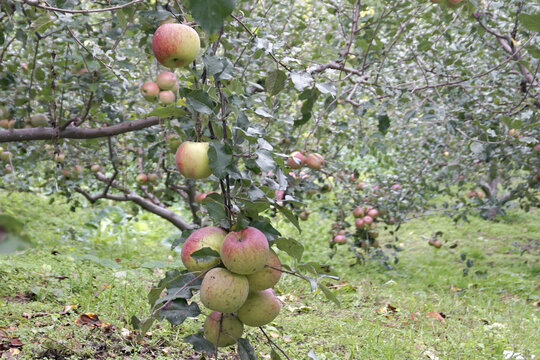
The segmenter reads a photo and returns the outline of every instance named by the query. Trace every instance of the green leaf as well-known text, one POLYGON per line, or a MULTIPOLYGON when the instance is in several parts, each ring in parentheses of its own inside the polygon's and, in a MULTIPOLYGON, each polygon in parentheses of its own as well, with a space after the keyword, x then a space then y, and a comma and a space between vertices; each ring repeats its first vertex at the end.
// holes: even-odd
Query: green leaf
POLYGON ((189 317, 193 318, 199 316, 201 313, 199 306, 196 302, 192 302, 188 304, 187 300, 181 298, 177 298, 165 307, 160 313, 160 317, 165 318, 173 325, 180 325, 189 317))
POLYGON ((312 84, 313 80, 312 75, 306 72, 302 72, 304 73, 291 73, 291 79, 296 89, 301 92, 312 84))
POLYGON ((276 204, 275 206, 298 230, 300 234, 301 233, 301 229, 297 218, 293 213, 292 211, 285 207, 276 204))
POLYGON ((387 114, 378 116, 378 129, 381 134, 386 135, 387 132, 390 125, 390 119, 387 114))
POLYGON ((323 284, 319 283, 318 286, 319 288, 323 293, 327 299, 333 302, 338 306, 340 306, 340 303, 335 294, 323 284))
POLYGON ((233 0, 190 0, 187 5, 189 10, 197 22, 200 24, 204 31, 212 34, 220 30, 223 25, 224 19, 228 17, 232 12, 234 10, 235 4, 233 0))
POLYGON ((298 261, 301 259, 304 251, 304 246, 296 240, 287 238, 280 238, 275 241, 275 242, 277 246, 280 250, 284 251, 289 255, 294 258, 298 261))
POLYGON ((265 83, 265 90, 271 95, 277 95, 284 87, 287 76, 285 72, 281 70, 275 70, 268 73, 265 83))
POLYGON ((303 125, 308 122, 312 115, 313 107, 320 93, 315 88, 311 90, 307 90, 302 94, 301 98, 306 98, 307 100, 302 104, 301 110, 302 118, 294 122, 294 126, 297 127, 303 125))
POLYGON ((337 91, 335 87, 332 83, 318 83, 317 82, 316 87, 321 93, 325 95, 329 94, 333 96, 336 96, 337 91))
POLYGON ((240 338, 237 342, 238 354, 239 355, 241 360, 257 360, 257 356, 253 347, 248 340, 244 338, 240 338))
POLYGON ((262 171, 268 172, 274 169, 275 167, 275 163, 272 157, 271 153, 265 150, 260 150, 255 153, 257 155, 257 159, 255 161, 256 163, 262 171))
POLYGON ((212 109, 214 105, 207 93, 202 90, 196 90, 187 95, 187 103, 193 111, 203 114, 214 114, 212 109))
POLYGON ((535 58, 540 59, 540 48, 535 47, 531 46, 527 46, 526 48, 528 52, 531 56, 535 58))
POLYGON ((233 160, 232 149, 228 144, 224 144, 220 142, 212 142, 209 147, 208 154, 210 162, 210 167, 214 175, 222 180, 228 173, 227 168, 233 164, 233 160))
POLYGON ((282 360, 282 359, 278 353, 273 349, 272 349, 270 354, 271 360, 282 360))
POLYGON ((212 193, 205 198, 202 203, 203 207, 207 210, 210 217, 217 222, 222 221, 220 220, 226 219, 226 214, 225 207, 223 202, 223 198, 220 194, 212 193))
POLYGON ((201 333, 197 333, 199 334, 195 334, 184 337, 184 341, 192 345, 194 350, 197 352, 204 352, 208 354, 214 353, 215 349, 214 344, 213 344, 205 338, 203 336, 201 333))
POLYGON ((170 106, 168 107, 160 107, 162 106, 158 107, 148 114, 148 116, 156 116, 161 118, 165 118, 173 116, 176 117, 181 117, 186 115, 186 111, 183 109, 179 107, 170 106))
POLYGON ((169 250, 174 250, 177 246, 182 245, 191 234, 194 230, 184 230, 180 236, 175 238, 172 243, 171 245, 171 249, 169 250))
POLYGON ((253 185, 249 188, 248 192, 248 196, 250 201, 253 202, 257 200, 265 198, 265 193, 259 188, 253 185))
POLYGON ((265 218, 262 218, 257 220, 250 222, 249 226, 255 227, 265 234, 265 235, 268 240, 268 241, 272 241, 282 235, 274 228, 269 220, 265 218))
POLYGON ((204 247, 192 253, 191 256, 194 259, 201 262, 209 262, 215 259, 215 258, 219 258, 220 256, 219 252, 209 247, 204 247))
POLYGON ((540 32, 540 13, 536 13, 538 14, 520 14, 519 16, 519 20, 523 25, 523 26, 529 30, 536 32, 540 32))

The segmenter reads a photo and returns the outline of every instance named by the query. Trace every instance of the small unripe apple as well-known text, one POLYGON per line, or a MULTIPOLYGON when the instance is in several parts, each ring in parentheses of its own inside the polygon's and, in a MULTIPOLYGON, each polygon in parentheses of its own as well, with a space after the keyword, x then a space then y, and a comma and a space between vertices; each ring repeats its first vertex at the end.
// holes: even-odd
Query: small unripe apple
POLYGON ((215 346, 218 341, 217 347, 224 347, 235 344, 238 338, 242 336, 244 325, 234 314, 224 314, 220 312, 214 311, 206 319, 204 326, 204 337, 215 346), (219 335, 219 343, 218 340, 218 333, 219 335))
POLYGON ((48 126, 48 119, 46 115, 44 114, 35 114, 30 117, 30 122, 33 127, 44 127, 48 126))
POLYGON ((147 183, 148 182, 148 178, 146 174, 142 173, 141 173, 136 176, 136 181, 139 185, 143 185, 147 183))
POLYGON ((516 130, 512 128, 512 130, 511 128, 508 132, 508 135, 512 137, 515 135, 516 131, 516 130))
POLYGON ((178 147, 175 159, 177 167, 179 170, 186 178, 199 179, 205 178, 211 175, 211 170, 209 164, 208 151, 209 147, 209 143, 205 142, 184 142, 178 147))
POLYGON ((169 90, 165 90, 167 91, 160 91, 159 94, 159 98, 161 103, 167 105, 173 104, 175 101, 175 96, 173 92, 169 90))
POLYGON ((307 220, 309 215, 305 212, 301 212, 298 216, 300 220, 305 221, 307 220))
POLYGON ((300 169, 305 163, 306 159, 304 155, 300 152, 296 151, 292 153, 287 161, 288 166, 293 169, 300 169))
POLYGON ((249 284, 246 276, 233 273, 226 269, 222 268, 213 268, 204 277, 201 285, 200 294, 200 300, 209 309, 226 313, 232 313, 237 311, 245 302, 249 293, 249 284))
POLYGON ((306 159, 306 163, 309 168, 313 170, 321 170, 321 169, 324 164, 324 159, 321 154, 315 153, 310 153, 306 159))
POLYGON ((160 92, 158 85, 154 82, 150 81, 145 83, 144 83, 141 87, 140 91, 144 98, 149 101, 154 101, 158 96, 160 92))
POLYGON ((96 164, 95 164, 91 166, 91 171, 95 173, 99 172, 100 170, 100 165, 96 164))
POLYGON ((156 83, 160 89, 161 90, 172 90, 177 82, 177 78, 175 74, 171 72, 163 72, 158 75, 156 79, 156 83))
POLYGON ((148 181, 153 184, 158 182, 158 178, 159 178, 157 174, 155 173, 150 173, 148 176, 148 181))
POLYGON ((271 288, 264 290, 250 293, 245 302, 237 312, 238 317, 243 324, 250 326, 257 327, 265 325, 269 323, 275 319, 279 313, 281 308, 281 304, 271 288))
POLYGON ((200 47, 200 39, 198 33, 193 29, 186 25, 175 23, 168 23, 160 26, 154 34, 152 42, 152 49, 157 60, 163 65, 168 68, 176 68, 191 64, 198 54, 200 47))
POLYGON ((0 160, 7 161, 11 160, 12 158, 12 153, 8 151, 4 151, 0 153, 0 160))
POLYGON ((59 163, 63 163, 65 159, 65 155, 63 153, 59 153, 55 155, 55 161, 59 163))
POLYGON ((5 172, 8 173, 14 172, 13 171, 13 169, 11 165, 10 164, 6 164, 5 168, 5 172))
POLYGON ((450 153, 447 151, 446 151, 442 154, 446 157, 450 156, 450 153))

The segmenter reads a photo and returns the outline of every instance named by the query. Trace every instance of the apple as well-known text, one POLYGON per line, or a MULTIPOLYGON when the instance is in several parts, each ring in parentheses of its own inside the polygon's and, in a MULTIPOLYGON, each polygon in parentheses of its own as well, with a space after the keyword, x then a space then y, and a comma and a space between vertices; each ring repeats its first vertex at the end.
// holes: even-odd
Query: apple
POLYGON ((477 191, 477 193, 476 193, 478 198, 482 199, 485 198, 485 193, 482 191, 477 191))
POLYGON ((376 209, 370 209, 367 213, 367 215, 371 217, 373 219, 377 218, 378 214, 379 216, 379 211, 376 209))
POLYGON ((347 239, 345 235, 336 235, 333 240, 334 240, 335 243, 340 244, 345 244, 347 241, 347 239))
POLYGON ((339 230, 337 234, 340 235, 345 235, 347 234, 347 230, 343 229, 341 230, 339 230))
POLYGON ((10 161, 12 157, 12 153, 8 151, 4 151, 0 153, 0 160, 5 161, 10 161))
POLYGON ((302 212, 297 216, 301 219, 299 220, 306 221, 308 218, 309 214, 306 212, 302 212))
POLYGON ((287 161, 288 166, 293 169, 297 169, 301 168, 304 164, 306 160, 305 156, 300 152, 296 151, 292 153, 287 161))
POLYGON ((148 181, 151 183, 157 183, 159 178, 159 176, 155 173, 150 173, 148 176, 148 181))
POLYGON ((157 75, 156 82, 160 90, 172 90, 177 82, 177 78, 175 74, 171 72, 163 72, 157 75))
POLYGON ((536 144, 533 149, 533 151, 538 153, 539 151, 540 153, 540 144, 536 144))
POLYGON ((249 284, 246 276, 233 273, 226 269, 222 268, 215 268, 208 271, 203 279, 200 290, 200 300, 209 309, 226 313, 232 313, 237 311, 245 302, 249 293, 249 284))
POLYGON ((360 218, 364 216, 365 215, 364 210, 362 207, 356 207, 353 211, 353 216, 356 218, 360 218))
POLYGON ((357 218, 355 222, 355 226, 358 228, 363 228, 364 226, 364 220, 361 218, 357 218))
POLYGON ((8 173, 14 172, 13 171, 13 169, 11 165, 10 164, 6 164, 5 168, 5 172, 8 173))
POLYGON ((282 272, 275 268, 281 269, 281 263, 278 257, 274 251, 270 248, 270 253, 267 261, 263 269, 253 274, 247 275, 247 277, 249 284, 249 288, 250 292, 263 290, 271 288, 279 282, 282 272))
POLYGON ((208 152, 209 144, 208 142, 184 142, 178 147, 175 159, 177 167, 179 170, 185 177, 193 179, 201 179, 210 176, 211 172, 209 164, 208 152))
POLYGON ((306 159, 306 163, 309 168, 313 170, 321 170, 321 169, 324 164, 324 159, 320 154, 316 153, 310 153, 306 159))
POLYGON ((437 248, 441 248, 442 246, 442 242, 438 239, 429 239, 428 242, 429 245, 434 247, 437 248))
POLYGON ((373 218, 370 216, 368 215, 363 218, 363 220, 364 224, 368 226, 372 224, 373 222, 373 218))
POLYGON ((393 186, 392 184, 392 189, 397 191, 402 189, 402 186, 399 184, 394 184, 393 186))
POLYGON ((270 252, 267 238, 261 231, 253 227, 248 227, 240 231, 229 233, 225 238, 221 246, 220 253, 221 259, 226 268, 231 271, 238 274, 248 275, 253 274, 263 269, 268 259, 270 252))
POLYGON ((175 101, 175 96, 173 92, 169 90, 165 90, 167 91, 160 91, 159 94, 159 99, 162 104, 169 105, 174 103, 175 101))
POLYGON ((199 259, 195 259, 191 257, 192 253, 206 247, 213 249, 219 253, 220 248, 226 233, 223 229, 216 227, 204 227, 193 232, 186 240, 181 250, 181 258, 182 262, 188 271, 192 272, 197 271, 203 271, 219 263, 221 259, 217 258, 212 259, 209 261, 203 261, 199 259))
POLYGON ((352 182, 356 182, 357 180, 353 172, 351 175, 350 173, 349 180, 352 182))
POLYGON ((149 101, 154 101, 158 96, 160 91, 158 86, 155 82, 149 81, 150 82, 145 82, 141 87, 140 91, 144 98, 149 101))
POLYGON ((472 198, 476 197, 476 192, 472 191, 470 191, 467 193, 467 197, 472 198))
POLYGON ((100 170, 100 165, 96 164, 95 164, 91 166, 91 171, 95 173, 99 172, 100 170))
POLYGON ((368 185, 364 182, 360 182, 360 183, 356 185, 356 189, 361 191, 365 189, 364 188, 368 185))
POLYGON ((513 136, 515 135, 516 131, 514 128, 510 129, 508 132, 508 136, 514 137, 513 136))
POLYGON ((204 337, 215 346, 217 341, 217 347, 224 347, 236 344, 237 339, 241 337, 244 329, 243 323, 233 314, 224 314, 220 312, 214 311, 206 318, 203 329, 204 337), (218 340, 218 333, 219 335, 219 343, 218 340))
POLYGON ((275 319, 279 313, 281 308, 281 304, 271 288, 264 290, 250 293, 242 307, 237 311, 237 315, 241 322, 249 326, 258 327, 269 323, 275 319))
POLYGON ((163 65, 168 68, 175 68, 184 66, 192 63, 198 54, 200 47, 200 39, 198 33, 193 29, 186 25, 174 23, 167 23, 158 27, 153 37, 152 44, 152 49, 157 60, 163 65))
POLYGON ((10 128, 9 127, 9 120, 7 119, 4 119, 0 120, 0 127, 6 129, 10 128))
POLYGON ((147 183, 148 181, 148 176, 146 174, 142 173, 141 173, 136 176, 136 181, 139 185, 143 185, 147 183))
POLYGON ((30 122, 33 127, 44 127, 48 126, 48 119, 46 115, 44 114, 35 114, 30 117, 30 122))
POLYGON ((450 153, 447 151, 446 151, 442 154, 446 157, 450 156, 450 153))

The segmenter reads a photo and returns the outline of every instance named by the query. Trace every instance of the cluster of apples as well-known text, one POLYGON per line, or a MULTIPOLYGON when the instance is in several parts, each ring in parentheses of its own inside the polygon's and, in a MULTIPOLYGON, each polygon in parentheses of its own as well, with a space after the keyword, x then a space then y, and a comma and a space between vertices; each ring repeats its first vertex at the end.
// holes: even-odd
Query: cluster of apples
POLYGON ((321 170, 324 164, 324 160, 323 156, 317 153, 310 153, 307 157, 300 151, 294 151, 290 156, 287 161, 287 165, 293 169, 299 169, 306 165, 313 170, 321 170))
MULTIPOLYGON (((3 161, 10 162, 10 161, 12 157, 12 153, 8 151, 4 151, 4 150, 1 146, 0 149, 0 160, 3 161)), ((5 170, 7 173, 11 173, 13 170, 11 164, 6 164, 5 166, 5 170)))
POLYGON ((176 75, 171 72, 167 71, 159 74, 157 77, 155 82, 151 81, 146 82, 142 85, 140 90, 142 95, 146 100, 151 101, 155 101, 157 98, 162 104, 167 105, 175 103, 175 92, 178 90, 179 86, 176 75))
POLYGON ((376 220, 379 215, 379 211, 371 206, 367 206, 363 207, 357 206, 353 211, 353 215, 356 219, 355 226, 360 229, 365 229, 367 230, 376 228, 376 220))
POLYGON ((159 179, 159 175, 155 173, 151 173, 147 175, 146 173, 139 173, 136 177, 136 182, 140 185, 145 185, 149 183, 152 184, 157 184, 159 179))
POLYGON ((181 250, 181 258, 184 265, 190 272, 208 271, 203 278, 200 290, 200 300, 209 309, 213 311, 207 318, 204 325, 204 337, 214 344, 219 340, 217 346, 222 347, 232 345, 240 338, 243 332, 244 325, 258 327, 269 323, 275 319, 280 312, 281 304, 272 289, 278 282, 281 276, 281 263, 275 252, 270 248, 266 236, 259 230, 253 227, 248 227, 240 231, 227 233, 223 229, 216 227, 204 227, 192 233, 187 239, 181 250), (204 248, 210 248, 220 253, 220 257, 205 261, 190 256, 195 252, 204 248))

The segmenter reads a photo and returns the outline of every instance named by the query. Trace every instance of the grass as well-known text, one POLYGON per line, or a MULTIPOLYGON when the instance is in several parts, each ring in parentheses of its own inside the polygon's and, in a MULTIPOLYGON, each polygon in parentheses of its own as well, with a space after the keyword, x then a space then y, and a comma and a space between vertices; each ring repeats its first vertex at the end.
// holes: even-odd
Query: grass
MULTIPOLYGON (((471 217, 471 222, 456 225, 444 217, 419 218, 403 226, 398 233, 398 242, 405 251, 399 253, 399 262, 389 271, 374 260, 362 265, 349 266, 355 260, 344 245, 330 261, 326 234, 332 222, 315 213, 303 225, 304 231, 300 234, 291 226, 278 218, 277 227, 286 235, 298 239, 305 247, 305 260, 332 264, 341 277, 341 281, 331 280, 325 281, 342 303, 340 307, 326 300, 319 292, 311 293, 308 284, 292 277, 284 277, 276 289, 284 303, 280 316, 271 324, 265 327, 268 334, 292 359, 308 359, 308 351, 313 350, 319 359, 502 359, 505 351, 519 352, 527 359, 540 356, 540 321, 538 314, 540 296, 540 212, 513 211, 498 224, 471 217), (423 236, 430 236, 437 231, 442 231, 443 249, 429 247, 423 236), (468 268, 465 262, 470 259, 474 265, 468 268), (470 272, 464 277, 463 268, 470 272)), ((130 317, 147 315, 146 295, 167 270, 179 266, 178 252, 168 250, 167 241, 177 231, 161 219, 145 214, 133 214, 128 209, 105 204, 95 208, 80 208, 73 211, 61 198, 50 204, 47 198, 14 193, 0 193, 0 208, 14 214, 26 224, 25 229, 36 246, 21 253, 0 256, 0 327, 11 339, 16 338, 22 343, 22 347, 10 347, 19 359, 172 359, 195 359, 200 358, 181 339, 199 329, 204 319, 189 319, 182 326, 173 327, 164 321, 153 327, 143 343, 138 343, 131 332, 130 317), (111 326, 92 327, 75 324, 76 319, 83 313, 94 313, 111 326), (77 307, 66 311, 71 304, 77 307)), ((246 333, 261 359, 269 358, 270 350, 263 335, 256 329, 248 328, 246 333)), ((381 244, 392 241, 387 231, 381 231, 381 244)), ((8 351, 0 330, 0 353, 8 351)), ((231 350, 222 352, 223 358, 235 358, 231 350)), ((279 254, 284 262, 291 263, 285 254, 279 254)))

